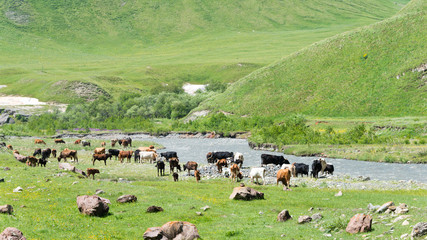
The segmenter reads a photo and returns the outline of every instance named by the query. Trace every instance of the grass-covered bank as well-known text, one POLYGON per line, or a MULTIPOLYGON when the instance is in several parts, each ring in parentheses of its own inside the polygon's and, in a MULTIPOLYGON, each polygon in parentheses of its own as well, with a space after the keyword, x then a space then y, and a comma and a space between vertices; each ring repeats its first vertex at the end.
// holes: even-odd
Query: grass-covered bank
MULTIPOLYGON (((102 172, 93 180, 79 177, 75 174, 58 170, 57 160, 51 159, 46 168, 31 168, 19 163, 8 152, 0 154, 0 167, 10 167, 10 171, 1 170, 0 177, 5 179, 0 188, 0 204, 11 204, 15 210, 12 215, 0 215, 0 225, 1 229, 11 226, 19 228, 30 239, 140 239, 147 227, 160 226, 168 221, 177 220, 188 221, 196 225, 203 239, 283 239, 283 233, 286 238, 303 239, 328 239, 324 234, 329 234, 337 238, 349 238, 360 237, 364 234, 350 235, 343 231, 350 218, 356 213, 367 212, 366 208, 369 202, 378 205, 390 201, 409 204, 410 226, 402 226, 401 221, 388 226, 396 217, 374 214, 373 232, 367 233, 372 238, 389 231, 392 226, 395 230, 385 236, 398 237, 411 231, 411 226, 427 217, 426 204, 426 190, 395 190, 391 191, 375 190, 343 190, 343 197, 334 197, 337 189, 301 187, 292 187, 293 191, 285 191, 274 185, 261 186, 251 184, 245 179, 246 184, 265 193, 265 200, 246 202, 233 201, 228 199, 232 189, 239 185, 227 179, 215 180, 202 180, 198 185, 193 178, 183 181, 173 182, 171 176, 155 177, 154 166, 147 164, 121 164, 114 160, 108 162, 106 167, 97 161, 96 166, 102 172), (100 196, 111 200, 110 214, 104 218, 86 217, 79 213, 76 204, 76 196, 86 194, 93 195, 98 188, 106 192, 100 196), (320 221, 302 225, 296 224, 299 215, 310 215, 320 212, 324 217, 320 221), (123 194, 135 194, 138 198, 138 203, 119 204, 114 201, 123 194), (276 221, 277 214, 284 209, 288 209, 294 218, 282 224, 276 221), (147 207, 152 205, 162 206, 166 211, 154 214, 145 213, 147 207), (207 205, 211 207, 201 217, 195 213, 207 205), (20 186, 24 189, 22 193, 13 193, 13 189, 20 186), (114 181, 119 177, 132 182, 114 181), (313 206, 313 211, 308 211, 313 206)), ((86 155, 82 154, 77 168, 84 169, 92 166, 86 155)), ((16 148, 32 147, 28 141, 21 144, 16 142, 16 148)))

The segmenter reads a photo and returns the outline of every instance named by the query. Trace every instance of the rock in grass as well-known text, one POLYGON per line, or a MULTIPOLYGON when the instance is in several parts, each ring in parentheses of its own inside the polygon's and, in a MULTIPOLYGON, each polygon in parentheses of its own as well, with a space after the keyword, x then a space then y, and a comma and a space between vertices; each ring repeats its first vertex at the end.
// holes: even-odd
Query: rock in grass
POLYGON ((409 221, 407 220, 405 220, 402 224, 402 226, 406 226, 409 225, 409 221))
POLYGON ((75 171, 75 167, 73 166, 68 163, 59 163, 59 169, 62 169, 73 172, 75 171))
POLYGON ((144 240, 167 240, 167 238, 162 235, 160 227, 150 227, 152 228, 148 228, 144 234, 143 237, 144 240))
POLYGON ((323 216, 319 213, 315 213, 317 214, 314 214, 311 216, 312 220, 319 220, 323 218, 323 216))
POLYGON ((355 233, 362 232, 366 232, 371 230, 372 222, 372 218, 370 215, 360 214, 355 214, 351 219, 346 228, 346 232, 354 234, 355 233))
POLYGON ((173 221, 165 224, 161 227, 161 231, 163 236, 164 236, 168 239, 187 239, 189 240, 196 239, 200 238, 198 231, 195 225, 191 223, 187 222, 179 221, 173 221))
POLYGON ((23 188, 22 187, 18 187, 14 189, 13 192, 22 192, 23 190, 23 188))
POLYGON ((153 205, 153 206, 148 207, 146 211, 146 212, 151 213, 159 212, 164 211, 162 207, 156 206, 153 205))
POLYGON ((290 219, 292 219, 292 218, 288 210, 286 209, 282 211, 278 214, 277 221, 282 222, 284 222, 290 219))
POLYGON ((95 193, 97 195, 105 193, 103 190, 99 189, 97 189, 95 193))
POLYGON ((391 202, 384 203, 377 211, 377 213, 381 213, 387 210, 390 206, 394 206, 394 205, 393 201, 389 201, 391 202))
POLYGON ((0 240, 26 240, 26 238, 24 237, 22 232, 16 228, 11 227, 7 227, 0 235, 0 240))
POLYGON ((419 237, 423 236, 427 234, 427 222, 418 222, 413 228, 411 235, 413 237, 419 237))
POLYGON ((8 204, 0 206, 0 213, 11 214, 12 214, 13 210, 13 207, 11 205, 8 204))
POLYGON ((109 207, 107 203, 100 198, 100 197, 95 195, 91 196, 87 195, 82 195, 84 196, 78 196, 77 199, 77 203, 79 211, 84 214, 91 216, 95 216, 100 217, 107 215, 109 211, 109 207))
POLYGON ((298 223, 301 224, 308 223, 312 221, 312 218, 309 216, 300 216, 298 219, 298 223))
POLYGON ((137 201, 137 197, 134 195, 124 195, 120 196, 117 200, 117 202, 124 203, 135 202, 137 201))
POLYGON ((256 191, 256 190, 249 187, 235 187, 233 190, 232 194, 230 195, 229 199, 240 200, 247 200, 260 199, 264 199, 264 193, 256 191))
POLYGON ((209 206, 205 206, 199 209, 203 209, 201 210, 206 211, 211 208, 209 206))

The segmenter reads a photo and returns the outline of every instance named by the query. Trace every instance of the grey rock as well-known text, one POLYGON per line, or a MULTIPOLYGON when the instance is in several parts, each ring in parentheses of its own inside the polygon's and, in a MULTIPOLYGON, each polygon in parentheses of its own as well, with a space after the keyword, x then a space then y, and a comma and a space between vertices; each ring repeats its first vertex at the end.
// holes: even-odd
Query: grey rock
POLYGON ((19 187, 16 188, 12 191, 15 192, 22 192, 23 190, 23 188, 19 187))
POLYGON ((95 193, 97 195, 105 193, 103 190, 99 189, 97 189, 95 193))
POLYGON ((377 211, 377 213, 381 213, 386 211, 386 209, 387 211, 389 207, 394 205, 394 204, 391 200, 390 202, 384 203, 377 211))
POLYGON ((109 211, 109 207, 108 204, 103 201, 100 197, 95 195, 91 196, 87 195, 82 195, 84 196, 78 196, 77 199, 77 203, 79 211, 84 214, 91 216, 95 216, 99 217, 107 215, 109 211))
POLYGON ((167 240, 169 239, 162 235, 160 227, 151 227, 153 228, 148 228, 144 234, 143 237, 144 240, 167 240))
POLYGON ((392 223, 396 223, 397 222, 405 219, 411 216, 409 215, 402 215, 398 217, 393 220, 392 223))
POLYGON ((353 216, 349 222, 346 228, 346 232, 353 234, 355 233, 362 232, 366 232, 371 230, 372 222, 372 217, 369 215, 361 214, 357 214, 353 216))
POLYGON ((134 195, 123 195, 121 196, 116 200, 121 203, 135 202, 137 201, 137 197, 134 195))
POLYGON ((0 240, 26 240, 26 238, 24 237, 22 232, 16 228, 11 227, 7 227, 0 235, 0 240))
POLYGON ((412 237, 419 237, 423 236, 427 234, 427 222, 419 222, 414 226, 412 231, 411 234, 412 237))
POLYGON ((12 214, 13 210, 13 207, 11 205, 8 204, 0 206, 0 213, 11 214, 12 214))
POLYGON ((309 216, 300 216, 298 219, 298 223, 301 224, 307 223, 312 221, 312 218, 309 216))
POLYGON ((319 213, 315 213, 317 214, 314 214, 311 216, 312 220, 319 220, 323 218, 323 216, 319 213))
POLYGON ((153 206, 148 207, 146 211, 146 212, 151 213, 160 212, 164 211, 162 207, 156 206, 153 205, 153 206))
POLYGON ((229 198, 229 199, 240 200, 247 200, 260 199, 264 199, 264 193, 260 192, 257 191, 249 187, 237 187, 235 188, 234 188, 232 193, 229 198))
POLYGON ((401 208, 400 206, 396 208, 395 213, 398 214, 402 214, 410 212, 409 211, 409 209, 407 208, 401 208))
POLYGON ((188 222, 174 221, 164 224, 161 228, 160 226, 161 232, 161 234, 167 238, 168 239, 182 239, 191 240, 200 238, 198 231, 195 225, 188 222))
POLYGON ((277 221, 282 222, 284 222, 290 219, 292 219, 292 218, 288 210, 286 209, 282 211, 278 214, 277 219, 277 221))
POLYGON ((409 225, 409 221, 408 220, 404 220, 406 221, 403 221, 402 226, 406 226, 409 225))
POLYGON ((67 170, 68 171, 75 172, 75 167, 71 165, 68 163, 59 163, 59 169, 67 170))

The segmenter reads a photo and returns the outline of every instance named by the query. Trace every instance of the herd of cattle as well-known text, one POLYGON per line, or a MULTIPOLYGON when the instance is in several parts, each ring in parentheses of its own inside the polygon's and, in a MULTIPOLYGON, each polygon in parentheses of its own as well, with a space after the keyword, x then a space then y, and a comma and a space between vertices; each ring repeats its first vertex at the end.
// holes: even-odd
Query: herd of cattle
MULTIPOLYGON (((122 163, 125 161, 130 162, 133 156, 135 163, 140 163, 144 161, 155 163, 157 170, 157 175, 165 175, 165 162, 169 162, 170 172, 176 182, 179 176, 175 169, 178 171, 187 170, 189 175, 192 169, 197 182, 200 180, 200 173, 198 170, 198 163, 193 161, 189 161, 181 167, 177 153, 174 151, 163 152, 159 154, 153 145, 146 147, 140 147, 135 150, 124 150, 114 149, 118 142, 123 148, 132 147, 132 139, 129 138, 111 140, 111 149, 105 150, 106 143, 102 142, 100 147, 95 148, 92 157, 92 162, 94 166, 96 161, 104 161, 105 166, 108 159, 111 160, 113 156, 122 163)), ((279 165, 282 167, 277 174, 277 183, 282 182, 288 189, 289 185, 290 177, 295 177, 309 175, 309 165, 302 163, 291 163, 282 156, 267 154, 262 154, 261 157, 261 167, 252 167, 249 176, 252 182, 261 178, 265 185, 265 177, 266 169, 262 166, 270 164, 279 165)), ((19 161, 25 163, 29 166, 42 166, 46 167, 46 163, 51 156, 57 159, 59 163, 63 158, 66 162, 68 157, 78 163, 77 150, 71 150, 67 148, 61 151, 57 158, 57 150, 48 148, 45 149, 37 148, 31 156, 26 156, 22 155, 10 145, 6 145, 6 143, 0 143, 0 147, 4 147, 12 151, 15 158, 19 161)), ((209 164, 216 164, 219 173, 223 173, 229 175, 233 181, 243 178, 240 168, 242 167, 244 160, 243 154, 223 151, 207 152, 206 159, 209 164)), ((326 173, 333 174, 334 170, 334 166, 328 163, 322 158, 312 161, 310 176, 317 178, 319 177, 319 171, 323 175, 326 173)), ((73 144, 80 144, 86 147, 91 146, 89 141, 78 139, 73 144)), ((54 144, 65 144, 64 139, 54 139, 54 144)), ((46 144, 42 139, 35 139, 34 144, 46 144)))

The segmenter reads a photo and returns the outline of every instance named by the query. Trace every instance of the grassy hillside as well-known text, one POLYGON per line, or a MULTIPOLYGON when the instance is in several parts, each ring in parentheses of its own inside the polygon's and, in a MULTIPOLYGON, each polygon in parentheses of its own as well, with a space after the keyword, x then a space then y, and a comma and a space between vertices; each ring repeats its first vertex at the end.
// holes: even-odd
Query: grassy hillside
POLYGON ((421 0, 412 0, 407 7, 390 19, 318 42, 279 61, 255 72, 235 83, 222 94, 206 102, 202 108, 219 109, 241 115, 247 114, 254 115, 274 116, 279 114, 300 113, 315 116, 390 116, 423 115, 427 113, 426 101, 427 97, 426 72, 413 70, 427 63, 427 44, 425 40, 427 35, 426 2, 421 0))
POLYGON ((46 1, 26 0, 20 1, 0 0, 0 83, 9 85, 0 92, 8 94, 18 94, 36 97, 46 101, 51 100, 70 102, 78 93, 71 91, 70 82, 77 81, 94 83, 115 97, 122 91, 142 92, 164 83, 206 83, 211 81, 234 82, 256 69, 324 38, 384 19, 394 14, 406 4, 407 0, 382 0, 373 2, 364 0, 331 2, 324 0, 294 1, 196 1, 123 1, 119 0, 99 1, 46 1))

